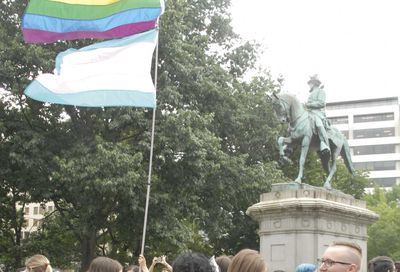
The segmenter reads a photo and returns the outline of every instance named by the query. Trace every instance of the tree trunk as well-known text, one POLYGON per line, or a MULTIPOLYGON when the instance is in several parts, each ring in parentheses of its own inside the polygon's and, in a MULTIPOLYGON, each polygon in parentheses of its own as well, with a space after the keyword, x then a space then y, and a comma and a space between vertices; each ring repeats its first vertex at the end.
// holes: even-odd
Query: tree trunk
POLYGON ((81 241, 81 271, 87 271, 89 267, 90 263, 96 256, 96 233, 94 230, 89 233, 85 235, 81 241))

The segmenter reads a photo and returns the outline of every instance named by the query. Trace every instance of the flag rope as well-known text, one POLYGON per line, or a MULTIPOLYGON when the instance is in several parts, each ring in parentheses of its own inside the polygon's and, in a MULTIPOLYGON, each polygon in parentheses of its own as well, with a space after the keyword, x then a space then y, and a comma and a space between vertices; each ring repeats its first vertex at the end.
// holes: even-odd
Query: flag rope
MULTIPOLYGON (((143 229, 141 249, 141 255, 144 255, 144 251, 146 234, 147 223, 150 192, 151 186, 152 164, 153 157, 154 139, 155 122, 156 112, 156 104, 153 109, 152 119, 151 140, 150 153, 149 164, 148 175, 147 188, 146 201, 144 218, 143 229)), ((157 37, 155 55, 155 59, 154 64, 155 62, 154 79, 154 84, 156 93, 157 93, 157 89, 158 67, 158 53, 159 45, 158 47, 159 40, 159 36, 158 34, 157 37)), ((157 27, 158 33, 159 34, 159 20, 157 23, 157 27)))

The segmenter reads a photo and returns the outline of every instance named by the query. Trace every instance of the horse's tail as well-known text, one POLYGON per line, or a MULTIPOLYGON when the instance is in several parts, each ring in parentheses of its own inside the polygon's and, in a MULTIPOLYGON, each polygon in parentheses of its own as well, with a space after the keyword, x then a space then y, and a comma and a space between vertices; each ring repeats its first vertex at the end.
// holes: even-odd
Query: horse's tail
POLYGON ((350 148, 347 141, 345 137, 343 135, 343 146, 341 151, 341 155, 344 160, 344 162, 349 172, 353 175, 355 175, 355 172, 352 161, 351 156, 350 148))

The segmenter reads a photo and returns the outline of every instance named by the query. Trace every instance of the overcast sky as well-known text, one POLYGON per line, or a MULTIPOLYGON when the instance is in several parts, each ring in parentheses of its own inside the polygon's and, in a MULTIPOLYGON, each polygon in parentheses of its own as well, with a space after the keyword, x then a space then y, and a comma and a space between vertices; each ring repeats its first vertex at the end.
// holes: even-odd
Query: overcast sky
POLYGON ((284 91, 296 94, 303 102, 308 94, 308 87, 306 83, 310 75, 317 73, 325 86, 327 94, 327 101, 338 101, 391 96, 398 96, 400 92, 400 0, 232 0, 233 29, 247 39, 255 39, 263 44, 265 52, 260 60, 263 66, 271 71, 274 76, 282 74, 285 79, 284 91))

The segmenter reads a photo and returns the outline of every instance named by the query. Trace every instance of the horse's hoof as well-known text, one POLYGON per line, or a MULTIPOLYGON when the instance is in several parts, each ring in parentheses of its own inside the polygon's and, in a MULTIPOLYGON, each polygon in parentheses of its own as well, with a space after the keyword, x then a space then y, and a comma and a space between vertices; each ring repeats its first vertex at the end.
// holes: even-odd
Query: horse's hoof
POLYGON ((289 158, 285 156, 281 156, 279 160, 279 164, 283 166, 283 165, 292 164, 292 162, 289 158))

